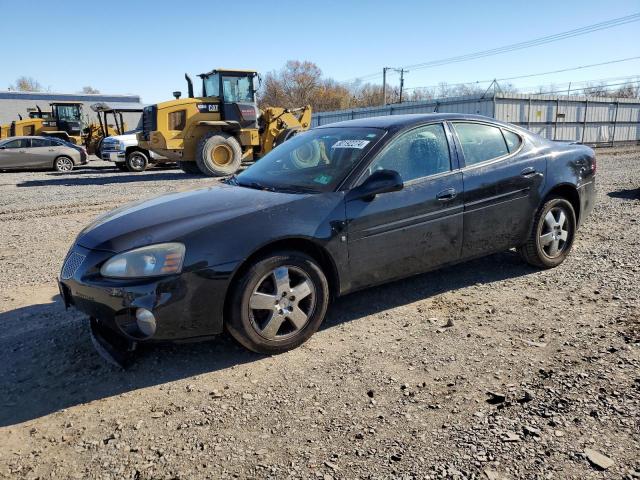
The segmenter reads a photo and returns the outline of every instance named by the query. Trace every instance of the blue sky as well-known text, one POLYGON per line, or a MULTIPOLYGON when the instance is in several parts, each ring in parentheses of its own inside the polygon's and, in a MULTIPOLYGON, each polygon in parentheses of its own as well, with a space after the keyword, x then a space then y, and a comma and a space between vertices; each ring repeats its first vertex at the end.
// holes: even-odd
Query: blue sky
MULTIPOLYGON (((640 0, 597 1, 448 1, 301 1, 196 1, 181 2, 112 0, 101 2, 66 0, 60 2, 0 0, 0 38, 5 47, 0 58, 0 90, 5 90, 20 75, 31 76, 54 92, 76 92, 88 84, 106 93, 136 93, 147 103, 168 100, 174 90, 186 91, 183 73, 197 74, 218 67, 255 69, 263 73, 280 68, 289 58, 316 62, 326 75, 342 81, 381 70, 383 66, 403 66, 488 49, 573 29, 640 11, 640 0)), ((640 55, 640 21, 551 44, 457 64, 411 71, 406 76, 405 87, 463 82, 548 71, 640 55)), ((615 77, 640 74, 640 60, 516 81, 516 85, 523 86, 615 77)))

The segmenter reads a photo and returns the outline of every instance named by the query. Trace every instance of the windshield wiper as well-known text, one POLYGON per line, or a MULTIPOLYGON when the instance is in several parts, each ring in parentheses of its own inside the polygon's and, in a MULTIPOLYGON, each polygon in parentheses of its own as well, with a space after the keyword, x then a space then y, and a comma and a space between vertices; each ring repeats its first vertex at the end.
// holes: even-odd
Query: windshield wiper
POLYGON ((276 191, 274 187, 264 185, 258 182, 241 183, 236 180, 236 185, 249 188, 260 190, 271 191, 273 192, 276 191))

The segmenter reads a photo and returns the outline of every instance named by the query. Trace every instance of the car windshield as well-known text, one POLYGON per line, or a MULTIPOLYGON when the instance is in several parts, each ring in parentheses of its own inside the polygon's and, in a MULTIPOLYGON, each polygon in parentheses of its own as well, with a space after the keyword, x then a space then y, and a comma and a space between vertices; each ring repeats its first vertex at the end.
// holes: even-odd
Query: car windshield
POLYGON ((281 191, 288 191, 316 193, 333 191, 348 174, 356 164, 384 134, 384 130, 372 128, 342 127, 334 127, 311 130, 296 136, 277 147, 249 168, 230 181, 230 183, 253 188, 281 191))

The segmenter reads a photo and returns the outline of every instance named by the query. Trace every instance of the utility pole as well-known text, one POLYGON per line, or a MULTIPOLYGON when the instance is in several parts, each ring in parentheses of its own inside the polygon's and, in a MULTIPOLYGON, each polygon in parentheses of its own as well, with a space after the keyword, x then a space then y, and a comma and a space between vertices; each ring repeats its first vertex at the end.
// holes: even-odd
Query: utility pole
POLYGON ((383 67, 383 88, 382 86, 383 92, 383 106, 386 106, 387 102, 386 91, 386 74, 390 67, 383 67))
POLYGON ((404 81, 404 73, 407 72, 407 71, 402 68, 401 68, 399 72, 400 72, 400 86, 399 99, 399 103, 402 103, 402 97, 404 81))

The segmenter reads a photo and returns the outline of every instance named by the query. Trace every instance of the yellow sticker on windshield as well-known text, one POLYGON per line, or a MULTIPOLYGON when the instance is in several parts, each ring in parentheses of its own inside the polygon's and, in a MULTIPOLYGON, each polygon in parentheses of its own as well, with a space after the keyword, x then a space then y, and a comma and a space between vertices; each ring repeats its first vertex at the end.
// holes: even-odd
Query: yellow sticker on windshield
POLYGON ((370 141, 368 140, 340 140, 333 144, 331 148, 342 148, 363 149, 370 141))

